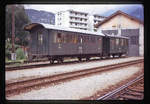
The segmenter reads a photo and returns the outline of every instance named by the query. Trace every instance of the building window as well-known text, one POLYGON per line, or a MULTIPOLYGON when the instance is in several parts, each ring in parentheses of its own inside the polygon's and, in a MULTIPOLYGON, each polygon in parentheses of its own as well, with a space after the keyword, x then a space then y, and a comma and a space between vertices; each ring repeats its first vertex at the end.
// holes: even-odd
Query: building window
POLYGON ((130 40, 131 38, 131 44, 134 45, 138 45, 138 36, 131 36, 130 40))

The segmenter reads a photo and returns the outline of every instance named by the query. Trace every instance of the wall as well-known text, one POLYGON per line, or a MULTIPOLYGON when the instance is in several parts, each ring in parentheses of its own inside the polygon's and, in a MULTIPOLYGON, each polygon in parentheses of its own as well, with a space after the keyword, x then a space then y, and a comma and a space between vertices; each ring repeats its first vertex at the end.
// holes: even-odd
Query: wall
POLYGON ((98 27, 98 32, 104 30, 113 30, 128 29, 139 29, 139 54, 140 56, 144 56, 144 29, 143 24, 140 24, 140 23, 125 16, 120 14, 121 15, 118 15, 112 18, 105 23, 98 27))
POLYGON ((140 23, 139 25, 139 23, 128 18, 122 15, 118 15, 116 16, 105 23, 101 25, 98 29, 99 31, 100 27, 102 29, 118 29, 119 25, 120 25, 121 28, 131 28, 132 29, 139 28, 140 23))

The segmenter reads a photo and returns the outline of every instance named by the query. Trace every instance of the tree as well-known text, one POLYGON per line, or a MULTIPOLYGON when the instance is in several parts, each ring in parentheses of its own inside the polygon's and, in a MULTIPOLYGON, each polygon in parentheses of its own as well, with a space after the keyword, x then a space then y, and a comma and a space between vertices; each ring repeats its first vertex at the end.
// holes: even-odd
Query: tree
MULTIPOLYGON (((28 44, 28 42, 26 38, 28 37, 29 33, 25 31, 23 30, 25 29, 23 29, 25 25, 30 23, 30 21, 28 17, 25 12, 24 6, 20 5, 14 5, 14 9, 15 21, 15 38, 19 40, 15 41, 15 43, 20 45, 27 46, 28 44)), ((12 5, 7 5, 6 8, 6 20, 5 24, 6 22, 5 26, 6 26, 5 28, 6 32, 5 30, 6 35, 5 33, 6 39, 6 43, 8 39, 9 40, 10 40, 11 43, 11 39, 12 33, 11 34, 12 28, 12 5)))

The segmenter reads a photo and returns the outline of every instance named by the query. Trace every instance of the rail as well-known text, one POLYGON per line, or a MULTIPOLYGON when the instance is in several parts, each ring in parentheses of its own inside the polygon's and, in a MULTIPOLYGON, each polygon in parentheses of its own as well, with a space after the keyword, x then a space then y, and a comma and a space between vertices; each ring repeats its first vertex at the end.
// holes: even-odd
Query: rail
POLYGON ((125 89, 133 84, 138 81, 142 79, 143 79, 144 75, 145 74, 143 74, 139 76, 133 80, 118 88, 108 93, 103 96, 100 97, 96 100, 110 100, 111 98, 112 97, 121 91, 125 89))
MULTIPOLYGON (((60 64, 51 64, 47 63, 39 64, 25 65, 18 66, 8 67, 6 65, 5 70, 8 71, 21 70, 27 69, 31 68, 29 69, 34 68, 45 67, 49 66, 53 66, 58 65, 56 66, 60 65, 73 64, 78 62, 80 61, 67 61, 69 62, 65 62, 60 64)), ((91 59, 93 60, 89 60, 89 62, 92 61, 97 61, 100 59, 91 59)), ((102 60, 111 60, 112 58, 106 59, 108 58, 102 60)), ((113 58, 114 59, 119 59, 119 57, 115 57, 117 58, 113 58)), ((82 63, 87 61, 81 61, 83 62, 79 62, 82 63)), ((42 60, 44 62, 47 60, 42 60)), ((38 62, 42 62, 40 61, 35 61, 38 62)), ((123 58, 123 57, 122 56, 122 58, 123 58)))
POLYGON ((92 74, 98 73, 99 72, 103 72, 116 69, 119 68, 128 66, 136 64, 143 62, 143 59, 139 60, 136 60, 118 64, 103 66, 89 69, 76 71, 73 72, 63 73, 57 75, 42 77, 43 78, 32 79, 24 81, 16 82, 8 84, 6 84, 6 94, 7 96, 12 95, 16 93, 20 93, 21 91, 25 90, 25 89, 30 91, 30 89, 35 87, 35 88, 40 87, 44 85, 49 85, 53 83, 61 82, 75 78, 77 78, 85 76, 92 74))

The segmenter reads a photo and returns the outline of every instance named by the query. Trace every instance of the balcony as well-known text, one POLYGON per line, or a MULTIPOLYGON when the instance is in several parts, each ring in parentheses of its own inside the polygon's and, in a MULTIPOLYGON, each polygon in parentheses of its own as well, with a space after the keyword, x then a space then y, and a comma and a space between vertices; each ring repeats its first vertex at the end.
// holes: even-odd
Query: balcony
POLYGON ((81 23, 87 24, 87 19, 86 21, 84 20, 81 21, 81 20, 70 19, 70 22, 81 23))
POLYGON ((94 20, 99 21, 103 21, 105 19, 103 18, 94 18, 94 20))
POLYGON ((83 25, 71 25, 71 23, 69 27, 74 28, 82 28, 87 29, 89 27, 86 25, 87 26, 83 25))
POLYGON ((78 15, 72 14, 70 14, 70 17, 74 17, 81 18, 88 19, 88 16, 82 15, 80 15, 76 14, 78 15))

